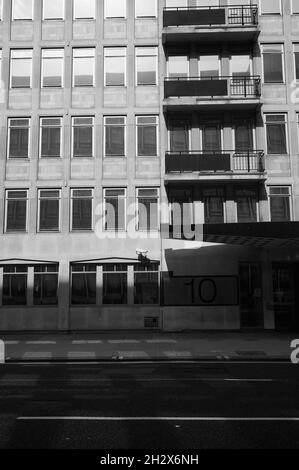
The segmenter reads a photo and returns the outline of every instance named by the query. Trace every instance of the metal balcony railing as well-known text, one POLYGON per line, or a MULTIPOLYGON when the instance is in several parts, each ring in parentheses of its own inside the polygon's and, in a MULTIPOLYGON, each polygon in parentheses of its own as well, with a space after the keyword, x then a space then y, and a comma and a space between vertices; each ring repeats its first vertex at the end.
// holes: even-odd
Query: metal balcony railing
POLYGON ((172 7, 168 7, 164 8, 163 17, 163 23, 164 27, 173 26, 211 26, 258 26, 258 5, 236 5, 234 6, 206 6, 172 7))
POLYGON ((216 172, 255 173, 265 173, 265 166, 264 151, 235 151, 229 150, 201 151, 187 151, 170 151, 166 152, 166 174, 172 173, 199 172, 205 171, 216 172))
POLYGON ((261 95, 261 78, 258 76, 240 76, 236 77, 226 76, 207 76, 205 77, 169 77, 165 78, 164 86, 165 98, 178 96, 179 97, 185 96, 204 97, 208 96, 212 97, 237 98, 235 97, 246 98, 259 98, 261 95))

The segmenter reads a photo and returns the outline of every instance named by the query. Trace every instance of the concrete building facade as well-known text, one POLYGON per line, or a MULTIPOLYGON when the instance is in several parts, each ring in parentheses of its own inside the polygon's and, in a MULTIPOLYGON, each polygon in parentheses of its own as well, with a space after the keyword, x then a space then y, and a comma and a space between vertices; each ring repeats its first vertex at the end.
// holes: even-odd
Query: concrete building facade
POLYGON ((2 0, 0 28, 1 69, 0 180, 0 330, 5 331, 60 331, 126 329, 155 329, 168 330, 264 328, 269 329, 296 329, 299 325, 299 299, 296 287, 299 280, 299 118, 299 8, 297 0, 251 1, 141 0, 2 0))

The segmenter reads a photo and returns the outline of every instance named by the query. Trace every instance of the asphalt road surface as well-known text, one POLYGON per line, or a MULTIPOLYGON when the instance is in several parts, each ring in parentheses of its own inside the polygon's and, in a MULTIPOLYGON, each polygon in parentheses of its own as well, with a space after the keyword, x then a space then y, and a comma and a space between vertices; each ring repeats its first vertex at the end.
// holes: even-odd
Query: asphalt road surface
POLYGON ((283 363, 214 363, 159 364, 57 364, 0 365, 0 449, 7 449, 173 449, 199 449, 220 448, 224 449, 273 448, 299 448, 299 366, 283 363))

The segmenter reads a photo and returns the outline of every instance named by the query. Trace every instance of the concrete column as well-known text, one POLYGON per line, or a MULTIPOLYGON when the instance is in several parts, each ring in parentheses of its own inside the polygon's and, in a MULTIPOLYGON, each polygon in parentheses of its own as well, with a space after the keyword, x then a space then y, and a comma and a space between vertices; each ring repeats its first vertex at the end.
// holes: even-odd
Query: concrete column
POLYGON ((199 117, 198 113, 192 113, 191 130, 191 145, 190 150, 199 150, 201 149, 200 130, 200 124, 199 117))
POLYGON ((96 269, 96 305, 99 306, 103 304, 103 267, 102 265, 98 265, 96 269))
POLYGON ((133 265, 129 265, 128 268, 128 305, 134 305, 134 269, 133 265))
POLYGON ((70 292, 71 288, 70 275, 70 269, 69 260, 64 260, 59 262, 59 279, 58 302, 58 313, 57 326, 59 330, 66 331, 70 330, 72 327, 70 315, 70 292))
POLYGON ((34 298, 33 300, 34 294, 34 268, 35 267, 31 266, 29 268, 28 266, 27 285, 27 306, 33 306, 34 304, 34 298))
POLYGON ((229 185, 227 186, 226 195, 226 222, 229 223, 236 223, 237 221, 236 206, 234 199, 234 190, 233 185, 229 185))
POLYGON ((189 71, 190 77, 197 77, 198 75, 198 55, 197 51, 196 44, 191 44, 190 48, 189 63, 189 71))

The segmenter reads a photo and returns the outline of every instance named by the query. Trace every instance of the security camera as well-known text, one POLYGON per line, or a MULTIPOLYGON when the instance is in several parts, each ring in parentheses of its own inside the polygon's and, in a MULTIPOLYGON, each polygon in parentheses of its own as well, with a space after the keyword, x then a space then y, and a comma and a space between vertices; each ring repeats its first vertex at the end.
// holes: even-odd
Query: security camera
POLYGON ((137 255, 141 257, 146 258, 148 253, 148 250, 141 249, 137 249, 136 252, 137 255))

